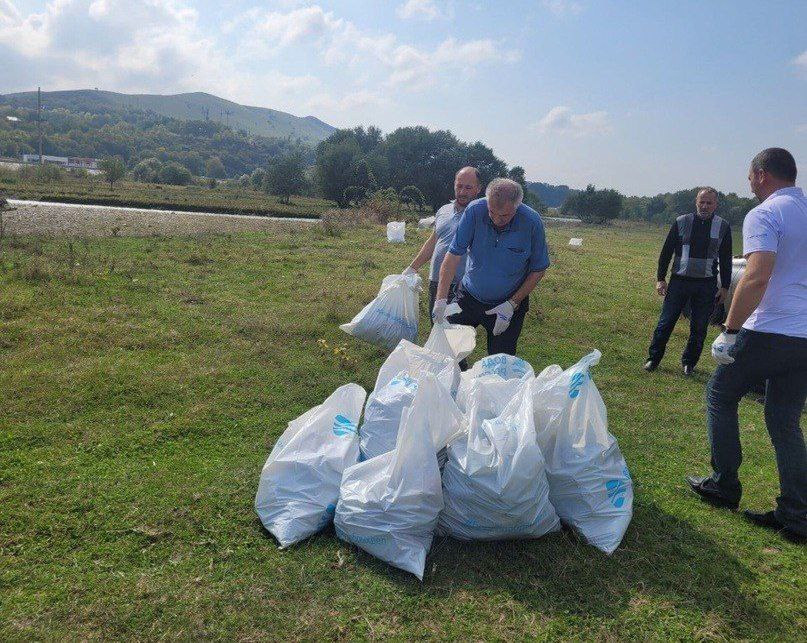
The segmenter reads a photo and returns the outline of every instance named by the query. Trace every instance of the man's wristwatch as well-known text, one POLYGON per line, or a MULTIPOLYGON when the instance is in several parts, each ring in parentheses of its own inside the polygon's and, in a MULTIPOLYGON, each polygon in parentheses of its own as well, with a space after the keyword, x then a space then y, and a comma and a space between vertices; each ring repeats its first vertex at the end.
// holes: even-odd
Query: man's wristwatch
POLYGON ((733 335, 738 334, 739 330, 740 329, 732 329, 728 328, 725 324, 722 324, 721 326, 724 333, 729 335, 733 335))

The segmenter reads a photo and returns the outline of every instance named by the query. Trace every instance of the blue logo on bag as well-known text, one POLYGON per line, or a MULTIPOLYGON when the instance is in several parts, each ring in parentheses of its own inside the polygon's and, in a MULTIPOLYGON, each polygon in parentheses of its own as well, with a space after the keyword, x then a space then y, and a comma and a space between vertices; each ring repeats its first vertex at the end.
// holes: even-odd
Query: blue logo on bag
POLYGON ((390 386, 396 386, 401 385, 406 388, 412 390, 410 391, 416 392, 418 388, 418 384, 417 380, 407 375, 402 373, 391 380, 389 383, 390 386))
POLYGON ((336 436, 341 437, 353 433, 353 434, 357 433, 357 428, 354 423, 342 415, 336 415, 334 420, 333 431, 336 436))
POLYGON ((572 377, 570 381, 570 386, 569 397, 573 399, 579 395, 581 387, 585 383, 586 373, 584 372, 576 372, 572 377))
POLYGON ((628 490, 627 485, 621 480, 617 479, 614 479, 607 481, 606 486, 607 494, 613 506, 620 509, 624 504, 625 500, 625 496, 628 490))

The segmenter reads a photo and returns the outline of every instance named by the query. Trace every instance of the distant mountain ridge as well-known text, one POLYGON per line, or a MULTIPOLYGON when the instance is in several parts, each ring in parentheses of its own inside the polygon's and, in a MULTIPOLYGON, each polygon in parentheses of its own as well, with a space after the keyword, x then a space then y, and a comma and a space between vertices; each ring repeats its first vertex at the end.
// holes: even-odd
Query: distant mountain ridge
MULTIPOLYGON (((130 109, 145 111, 181 120, 212 120, 228 124, 234 129, 242 129, 251 133, 269 137, 290 138, 314 147, 337 129, 313 116, 298 117, 288 113, 268 108, 242 105, 204 92, 197 92, 168 95, 148 94, 128 94, 99 90, 67 90, 43 92, 42 99, 46 109, 62 108, 74 111, 96 112, 111 109, 130 109)), ((32 91, 0 95, 0 102, 19 107, 36 108, 37 93, 32 91)))
POLYGON ((574 190, 566 185, 555 185, 539 182, 526 182, 527 189, 537 195, 545 206, 553 208, 560 208, 568 197, 574 190))

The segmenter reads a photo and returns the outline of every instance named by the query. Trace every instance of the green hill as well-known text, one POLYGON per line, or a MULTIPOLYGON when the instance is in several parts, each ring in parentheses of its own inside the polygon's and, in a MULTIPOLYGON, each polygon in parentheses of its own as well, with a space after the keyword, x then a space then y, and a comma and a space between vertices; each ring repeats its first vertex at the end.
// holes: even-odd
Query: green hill
MULTIPOLYGON (((312 116, 299 117, 283 112, 267 108, 242 105, 202 92, 167 95, 145 94, 126 94, 97 90, 71 90, 65 91, 43 92, 42 99, 46 109, 64 108, 73 111, 96 113, 116 109, 130 109, 149 112, 181 120, 211 120, 230 125, 234 129, 243 129, 250 133, 268 137, 299 139, 301 143, 313 146, 329 136, 336 128, 312 116)), ((37 92, 23 92, 0 96, 0 102, 19 107, 36 108, 37 92)))

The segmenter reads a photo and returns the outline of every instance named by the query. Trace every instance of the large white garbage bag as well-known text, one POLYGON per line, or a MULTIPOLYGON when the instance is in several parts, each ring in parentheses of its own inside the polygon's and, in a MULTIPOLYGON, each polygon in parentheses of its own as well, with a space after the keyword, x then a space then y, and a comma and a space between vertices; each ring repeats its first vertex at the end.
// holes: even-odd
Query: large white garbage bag
POLYGON ((465 413, 469 410, 468 398, 473 385, 478 382, 483 382, 488 385, 508 383, 498 388, 500 397, 499 402, 503 408, 515 392, 519 390, 520 384, 534 377, 534 371, 531 365, 524 360, 517 357, 505 354, 494 354, 477 361, 470 369, 462 373, 456 399, 460 410, 465 413))
POLYGON ((286 430, 275 444, 262 470, 255 500, 255 509, 262 523, 276 538, 282 547, 286 547, 313 535, 332 521, 344 469, 358 461, 359 447, 356 428, 366 396, 365 390, 357 384, 347 384, 339 388, 320 405, 313 408, 289 423, 286 430))
POLYGON ((560 520, 550 502, 545 463, 537 443, 533 415, 533 380, 517 381, 518 389, 504 409, 500 409, 501 392, 513 386, 513 382, 488 383, 478 379, 471 389, 468 433, 449 444, 447 463, 443 471, 444 508, 439 521, 439 531, 464 540, 480 539, 484 540, 526 538, 535 538, 560 529, 560 520))
POLYGON ((343 331, 360 339, 392 350, 402 338, 412 342, 416 341, 418 332, 419 307, 419 294, 422 289, 420 275, 399 275, 385 276, 377 296, 356 315, 350 323, 339 325, 343 331))
POLYGON ((394 449, 403 411, 411 405, 417 391, 419 378, 426 373, 432 374, 450 391, 456 390, 459 378, 459 369, 452 356, 436 353, 426 348, 417 346, 403 339, 384 363, 379 371, 374 389, 368 398, 363 421, 359 431, 361 455, 362 460, 370 459, 394 449))
POLYGON ((443 504, 443 498, 436 452, 461 431, 462 417, 448 390, 440 384, 434 376, 427 374, 422 377, 413 404, 404 412, 395 450, 349 467, 344 473, 334 521, 337 537, 356 545, 373 555, 422 579, 427 555, 443 504))
POLYGON ((591 377, 590 369, 600 361, 601 353, 596 350, 565 371, 556 366, 545 370, 538 379, 533 399, 538 441, 547 462, 551 501, 563 522, 576 530, 591 544, 609 554, 619 546, 632 517, 633 485, 626 463, 620 451, 615 437, 608 432, 606 407, 591 377))
POLYGON ((389 222, 387 225, 387 241, 393 243, 401 243, 405 242, 405 234, 406 222, 389 222))

